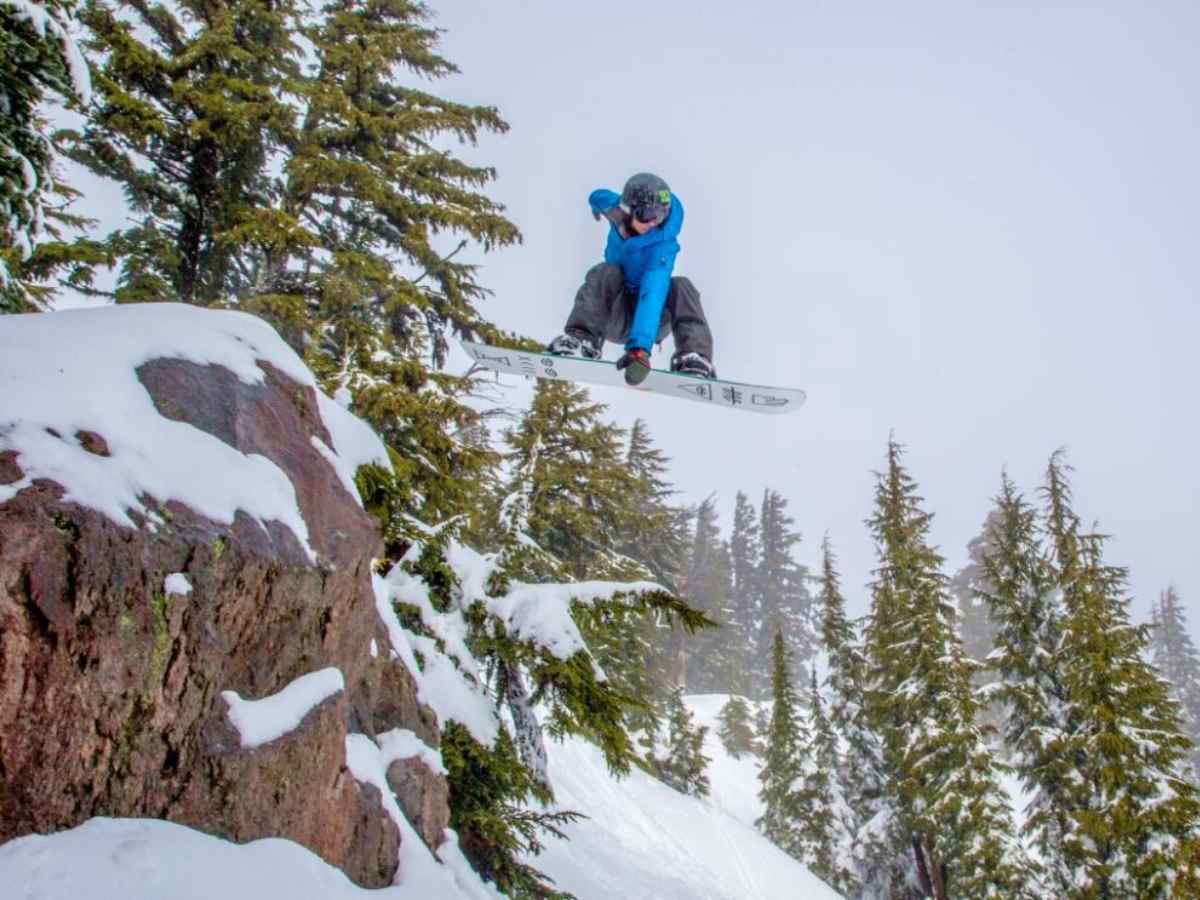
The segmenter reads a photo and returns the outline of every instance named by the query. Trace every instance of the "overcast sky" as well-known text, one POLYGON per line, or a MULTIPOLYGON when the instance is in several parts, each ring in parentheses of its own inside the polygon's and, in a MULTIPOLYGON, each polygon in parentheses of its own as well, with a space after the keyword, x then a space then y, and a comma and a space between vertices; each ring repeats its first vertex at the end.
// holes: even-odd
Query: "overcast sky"
POLYGON ((1168 582, 1178 586, 1195 626, 1200 618, 1200 567, 1196 553, 1198 333, 1200 97, 1199 13, 1194 3, 993 4, 916 2, 716 3, 687 0, 591 3, 430 0, 446 33, 441 48, 463 73, 434 87, 435 93, 498 107, 513 129, 468 154, 500 170, 492 191, 525 233, 523 246, 484 256, 481 280, 496 293, 485 311, 500 326, 547 339, 559 332, 582 274, 601 256, 605 231, 587 214, 586 195, 597 186, 619 189, 628 174, 648 169, 667 179, 687 210, 676 271, 697 283, 716 336, 715 364, 725 378, 806 388, 808 405, 780 419, 620 391, 594 390, 622 423, 642 416, 673 461, 674 479, 689 501, 717 492, 727 528, 735 491, 782 490, 805 540, 798 556, 815 565, 821 534, 828 530, 841 557, 847 593, 861 612, 874 554, 863 524, 891 430, 905 446, 950 573, 960 565, 998 490, 1002 466, 1032 495, 1055 448, 1069 448, 1079 513, 1113 535, 1108 561, 1130 567, 1139 616, 1168 582))
MULTIPOLYGON (((496 293, 483 312, 501 327, 548 340, 560 330, 585 269, 600 260, 606 231, 588 213, 586 194, 648 169, 666 178, 687 209, 676 272, 696 282, 715 333, 715 363, 724 378, 806 388, 808 405, 784 418, 767 417, 619 390, 592 391, 624 425, 641 416, 673 462, 673 478, 688 502, 716 492, 726 531, 739 488, 758 501, 767 485, 783 492, 804 539, 797 556, 815 567, 821 535, 828 530, 841 559, 846 594, 861 613, 875 553, 864 526, 890 431, 909 449, 906 461, 934 516, 932 536, 954 572, 989 510, 1004 466, 1028 495, 1035 495, 1051 452, 1068 447, 1079 514, 1113 535, 1108 561, 1129 566, 1138 616, 1170 582, 1178 587, 1200 634, 1200 560, 1194 547, 1200 480, 1196 463, 1200 260, 1200 57, 1194 52, 1200 9, 1193 3, 1005 4, 1003 10, 962 2, 798 2, 719 3, 690 0, 627 2, 429 0, 444 33, 441 50, 463 73, 430 86, 435 94, 497 107, 513 128, 464 154, 499 171, 490 191, 524 232, 524 245, 479 257, 481 281, 496 293)), ((85 178, 87 211, 110 224, 121 217, 120 189, 85 178)))

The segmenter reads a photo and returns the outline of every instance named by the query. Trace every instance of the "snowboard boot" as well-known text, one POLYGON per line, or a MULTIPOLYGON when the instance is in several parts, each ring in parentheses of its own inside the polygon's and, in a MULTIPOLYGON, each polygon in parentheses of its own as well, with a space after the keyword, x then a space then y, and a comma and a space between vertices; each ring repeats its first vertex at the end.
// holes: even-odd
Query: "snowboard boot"
POLYGON ((715 379, 717 373, 711 362, 698 352, 674 353, 671 362, 671 372, 693 375, 708 379, 715 379))
POLYGON ((624 370, 626 385, 635 386, 641 384, 651 371, 649 352, 641 348, 628 349, 616 364, 617 370, 624 370))
POLYGON ((569 333, 564 333, 551 341, 546 350, 552 355, 577 357, 591 359, 597 359, 601 357, 600 349, 589 340, 581 338, 569 333))

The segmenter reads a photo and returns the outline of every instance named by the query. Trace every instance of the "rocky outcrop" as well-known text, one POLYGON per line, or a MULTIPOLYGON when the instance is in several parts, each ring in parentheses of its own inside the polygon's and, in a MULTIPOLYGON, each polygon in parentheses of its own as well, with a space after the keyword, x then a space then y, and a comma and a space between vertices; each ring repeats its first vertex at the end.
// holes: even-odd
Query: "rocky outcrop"
MULTIPOLYGON (((369 567, 383 549, 374 522, 351 497, 311 439, 334 445, 322 424, 314 393, 264 364, 265 383, 248 386, 222 367, 159 358, 137 371, 160 414, 212 434, 244 453, 266 455, 292 479, 316 562, 289 528, 239 515, 229 524, 213 521, 178 503, 143 499, 153 514, 132 530, 72 501, 55 481, 40 479, 0 506, 0 842, 26 833, 64 830, 96 815, 162 817, 237 841, 278 835, 309 847, 365 887, 389 885, 396 873, 399 831, 386 814, 377 789, 357 782, 345 765, 345 735, 407 728, 435 745, 437 722, 417 701, 413 678, 381 648, 389 646, 374 606, 369 567), (246 750, 230 721, 223 690, 252 700, 276 693, 300 676, 329 666, 342 671, 346 689, 310 710, 297 728, 262 746, 246 750), (187 595, 167 593, 164 578, 183 572, 193 589, 187 595)), ((445 826, 445 798, 428 786, 405 803, 431 824, 421 830, 432 846, 445 826)), ((14 484, 23 477, 19 455, 0 452, 0 484, 14 484)), ((109 453, 104 433, 88 432, 72 437, 93 454, 109 453)))
POLYGON ((438 775, 420 757, 414 756, 394 761, 387 769, 387 780, 407 818, 428 846, 434 850, 443 842, 445 829, 449 826, 449 787, 445 778, 438 775))

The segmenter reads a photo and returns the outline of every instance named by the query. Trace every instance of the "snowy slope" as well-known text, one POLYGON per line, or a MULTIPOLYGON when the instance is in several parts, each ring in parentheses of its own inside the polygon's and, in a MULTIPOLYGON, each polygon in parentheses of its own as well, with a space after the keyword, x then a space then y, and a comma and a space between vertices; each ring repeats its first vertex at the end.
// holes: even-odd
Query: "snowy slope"
POLYGON ((617 782, 608 775, 602 754, 590 744, 577 740, 549 744, 550 772, 559 805, 590 817, 564 829, 570 841, 549 841, 546 851, 529 862, 556 880, 555 886, 585 900, 619 897, 676 900, 819 900, 840 897, 801 865, 754 832, 752 821, 759 815, 757 766, 751 759, 730 759, 715 736, 715 716, 727 698, 720 694, 686 698, 699 723, 711 726, 704 752, 710 759, 711 796, 703 800, 683 795, 639 771, 617 782))

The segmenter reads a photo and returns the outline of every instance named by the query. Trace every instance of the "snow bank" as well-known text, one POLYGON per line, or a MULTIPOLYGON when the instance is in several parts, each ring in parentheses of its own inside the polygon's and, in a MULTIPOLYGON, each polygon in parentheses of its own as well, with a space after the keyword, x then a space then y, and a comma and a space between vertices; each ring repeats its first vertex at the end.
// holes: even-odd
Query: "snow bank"
MULTIPOLYGON (((650 897, 665 900, 835 900, 840 896, 798 862, 759 835, 751 823, 757 816, 757 764, 750 759, 732 760, 711 731, 704 748, 711 760, 712 797, 701 799, 681 794, 637 769, 619 782, 610 777, 601 751, 580 739, 548 743, 549 769, 558 807, 585 813, 589 818, 563 828, 570 840, 547 839, 545 852, 526 861, 556 880, 554 886, 583 898, 610 897, 650 897)), ((725 696, 685 698, 702 725, 714 720, 725 696)))
POLYGON ((339 669, 331 667, 299 677, 275 694, 259 700, 244 700, 235 691, 223 691, 222 696, 230 705, 229 718, 240 734, 243 748, 253 748, 277 739, 298 727, 308 712, 328 698, 344 690, 344 677, 339 669))
MULTIPOLYGON (((0 486, 0 504, 39 478, 50 478, 66 488, 66 499, 97 510, 123 526, 135 527, 128 510, 148 515, 142 498, 149 496, 161 503, 176 500, 214 521, 230 524, 240 509, 262 524, 275 520, 289 527, 312 556, 307 527, 288 476, 274 463, 259 454, 244 454, 191 425, 162 418, 135 372, 138 367, 156 358, 178 358, 199 364, 224 366, 245 383, 258 385, 265 379, 258 360, 269 363, 302 386, 316 387, 312 373, 264 321, 244 313, 208 310, 181 304, 141 304, 0 317, 0 393, 5 403, 0 418, 0 451, 16 450, 25 477, 13 484, 0 486), (75 435, 83 430, 103 435, 111 455, 105 458, 86 451, 75 435)), ((321 449, 354 497, 353 471, 368 461, 390 466, 385 447, 368 427, 317 391, 320 413, 335 447, 321 449)))
POLYGON ((499 895, 470 872, 453 839, 444 848, 456 861, 440 867, 415 833, 405 833, 402 866, 407 862, 413 867, 397 887, 367 891, 354 885, 345 875, 302 846, 284 839, 265 839, 239 845, 176 824, 157 820, 95 818, 72 830, 49 836, 31 835, 0 846, 0 883, 9 884, 13 900, 75 900, 82 897, 91 900, 210 900, 265 900, 272 897, 293 900, 495 900, 499 895), (422 855, 429 861, 429 869, 413 865, 422 855))

